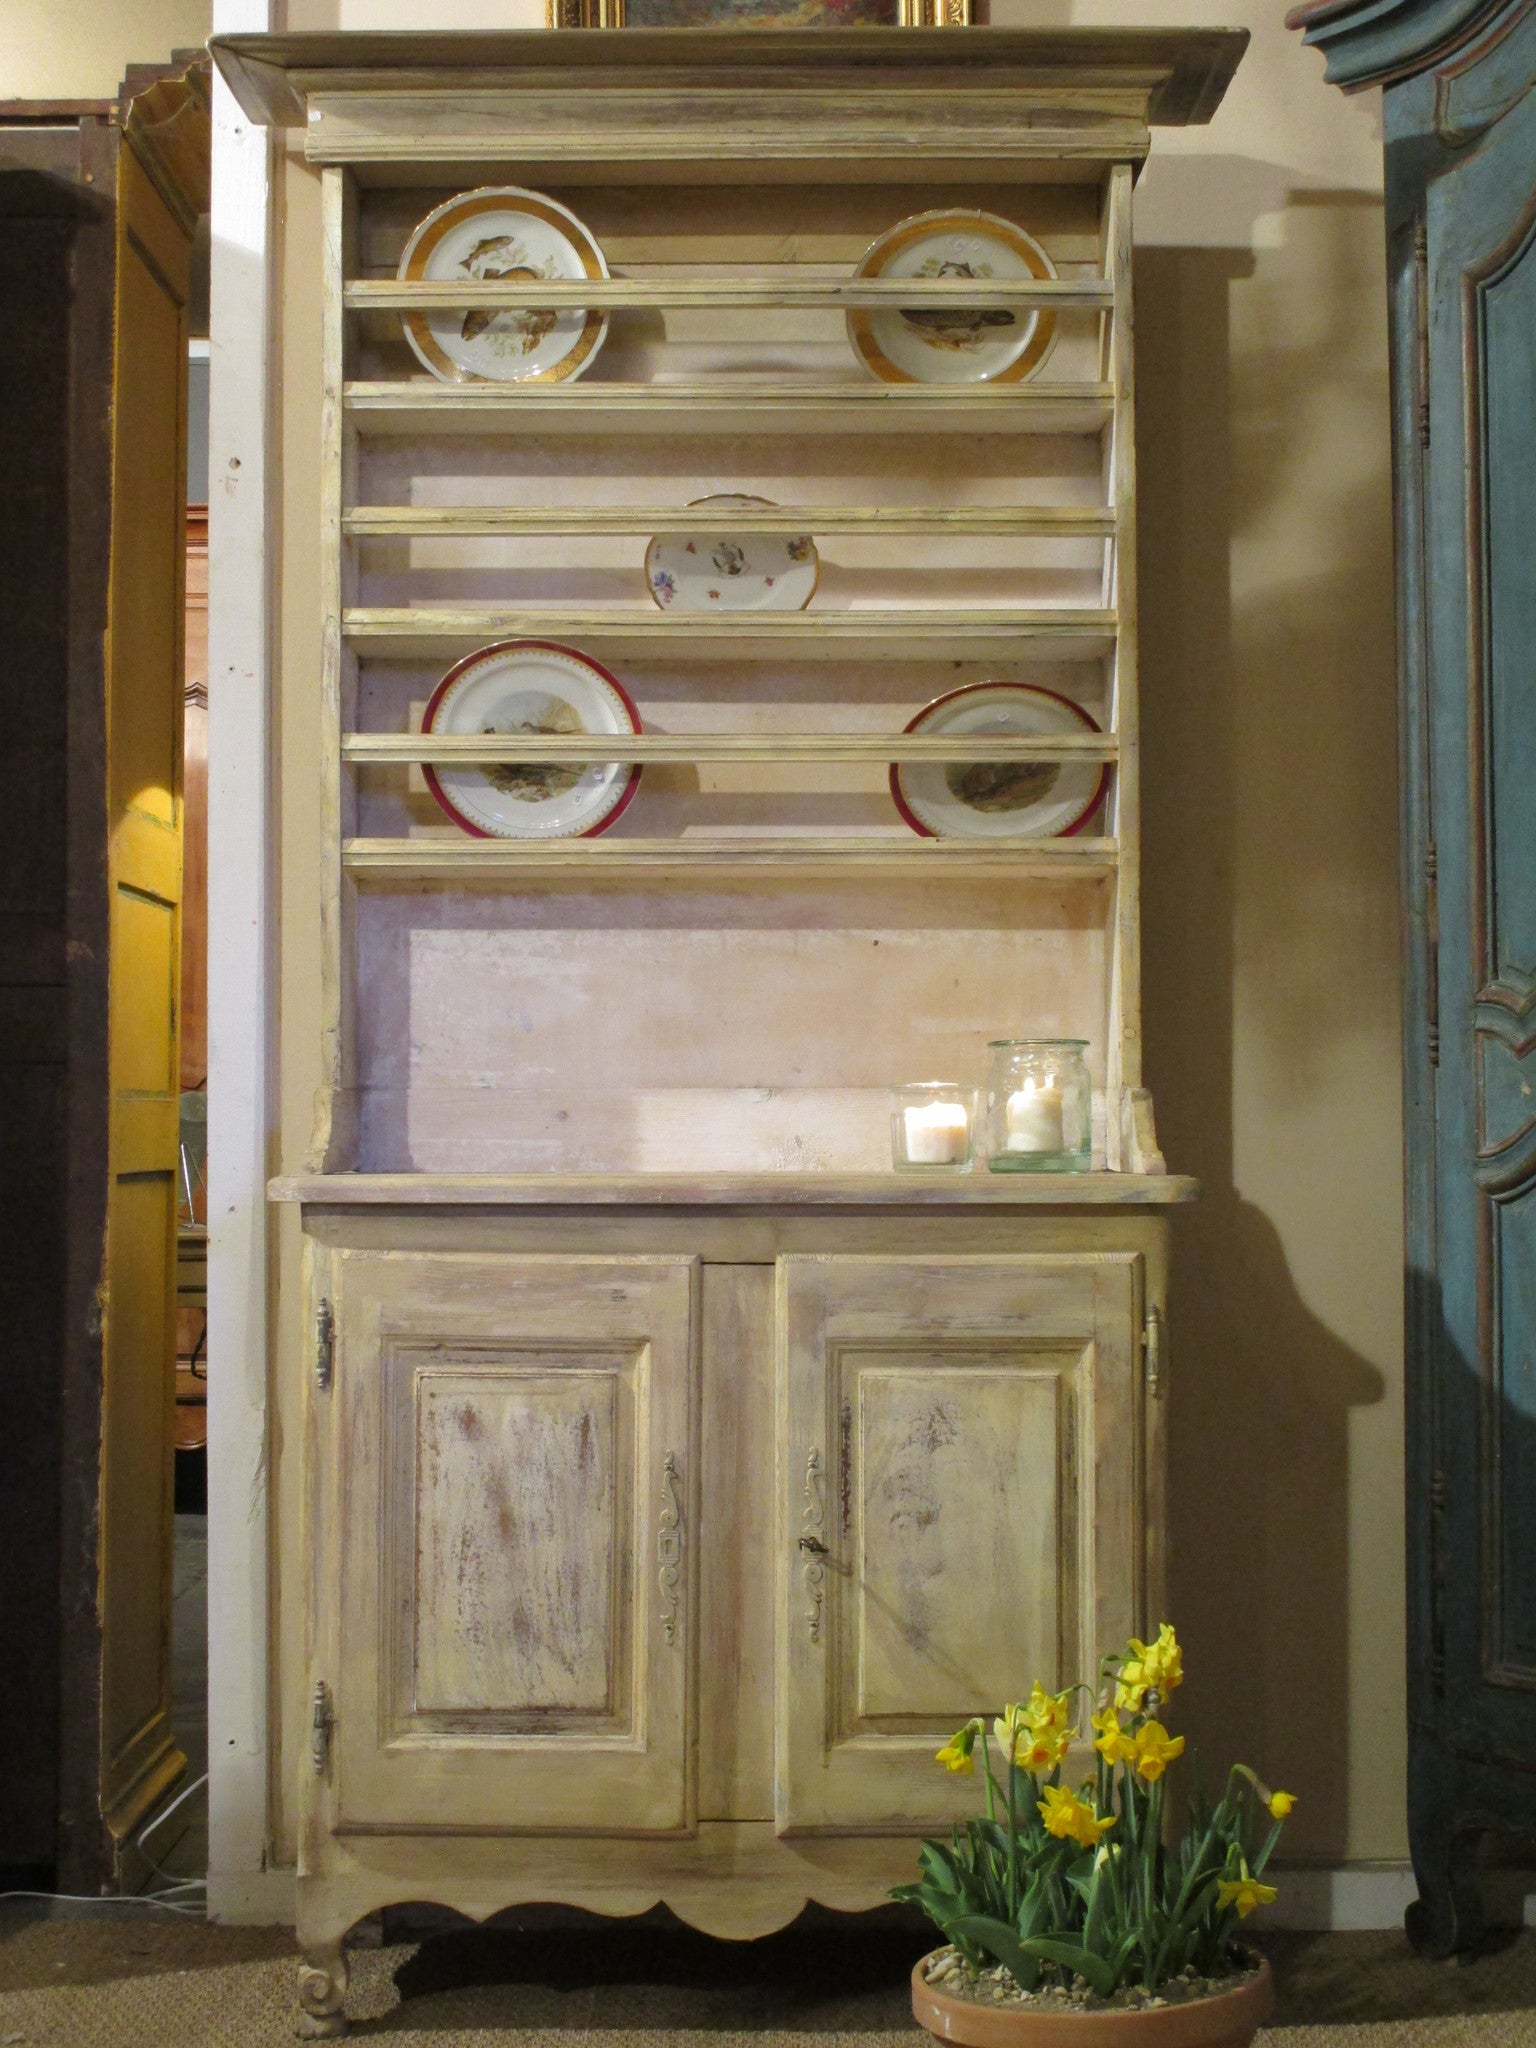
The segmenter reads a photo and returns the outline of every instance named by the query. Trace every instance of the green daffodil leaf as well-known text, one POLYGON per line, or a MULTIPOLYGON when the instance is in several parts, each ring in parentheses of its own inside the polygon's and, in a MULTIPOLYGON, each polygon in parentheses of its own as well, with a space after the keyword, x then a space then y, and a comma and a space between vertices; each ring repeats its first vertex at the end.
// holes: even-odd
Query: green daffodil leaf
POLYGON ((947 1924, 944 1931, 953 1939, 963 1937, 979 1945, 1009 1972, 1024 1992, 1033 1990, 1039 1978, 1040 1964, 1027 1945, 1004 1923, 988 1916, 972 1915, 959 1918, 947 1924))

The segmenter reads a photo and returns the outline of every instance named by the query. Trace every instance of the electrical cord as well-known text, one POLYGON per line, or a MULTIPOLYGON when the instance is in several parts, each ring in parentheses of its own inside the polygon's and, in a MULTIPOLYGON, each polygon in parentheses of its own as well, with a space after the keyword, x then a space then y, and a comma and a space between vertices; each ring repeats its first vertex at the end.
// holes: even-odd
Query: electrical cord
POLYGON ((81 1895, 42 1891, 8 1890, 0 1892, 0 1900, 26 1899, 94 1906, 109 1906, 115 1909, 126 1905, 161 1909, 184 1917, 205 1918, 202 1908, 177 1904, 171 1898, 157 1894, 131 1895, 81 1895))
POLYGON ((0 1890, 0 1900, 25 1899, 116 1908, 126 1905, 156 1908, 191 1918, 205 1918, 204 1907, 177 1903, 178 1895, 190 1892, 206 1892, 206 1878, 176 1880, 154 1860, 144 1845, 149 1837, 171 1818, 178 1808, 208 1783, 206 1772, 179 1794, 175 1800, 145 1826, 134 1839, 134 1845, 143 1856, 150 1869, 162 1882, 161 1891, 143 1894, 86 1895, 27 1890, 0 1890))
MULTIPOLYGON (((150 1820, 135 1838, 134 1844, 156 1877, 171 1890, 180 1890, 206 1880, 189 1880, 185 1885, 177 1881, 154 1860, 145 1846, 147 1839, 170 1819, 181 1806, 208 1783, 209 1773, 205 1772, 188 1786, 160 1813, 150 1820)), ((164 1894, 152 1895, 164 1898, 164 1894)))

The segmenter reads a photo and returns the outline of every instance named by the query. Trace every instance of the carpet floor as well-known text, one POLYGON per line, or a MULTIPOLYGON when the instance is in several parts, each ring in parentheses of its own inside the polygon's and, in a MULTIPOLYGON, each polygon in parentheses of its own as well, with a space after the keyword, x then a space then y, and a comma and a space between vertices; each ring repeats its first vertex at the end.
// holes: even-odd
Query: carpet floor
MULTIPOLYGON (((745 1946, 713 1943, 675 1926, 647 1925, 581 1929, 454 1929, 422 1942, 353 1951, 348 2007, 355 2038, 406 2048, 486 2048, 498 2039, 521 2048, 692 2048, 705 2039, 724 2048, 918 2048, 905 1988, 906 1971, 926 1942, 906 1929, 855 1930, 802 1926, 745 1946)), ((192 1920, 171 1922, 145 1911, 141 1918, 29 1919, 9 1911, 0 1921, 0 2048, 277 2048, 291 2039, 294 1960, 291 1935, 281 1930, 211 1927, 192 1920)), ((1431 1964, 1412 1957, 1399 1934, 1270 1936, 1264 1944, 1276 1967, 1281 2001, 1274 2024, 1259 2037, 1268 2048, 1536 2048, 1536 1934, 1526 1933, 1468 1963, 1431 1964)))

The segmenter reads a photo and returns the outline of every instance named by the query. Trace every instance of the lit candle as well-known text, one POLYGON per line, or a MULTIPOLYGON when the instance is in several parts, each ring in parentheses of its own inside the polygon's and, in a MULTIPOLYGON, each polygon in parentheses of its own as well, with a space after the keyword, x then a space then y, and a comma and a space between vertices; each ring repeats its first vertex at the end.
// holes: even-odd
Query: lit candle
POLYGON ((1037 1087, 1033 1077, 1026 1077, 1022 1087, 1008 1096, 1005 1112, 1008 1151, 1022 1153, 1054 1153, 1064 1151, 1063 1100, 1061 1090, 1049 1082, 1037 1087))
POLYGON ((968 1116, 963 1103, 942 1101, 905 1108, 904 1112, 905 1148, 908 1161, 915 1164, 959 1164, 966 1159, 969 1146, 968 1116))

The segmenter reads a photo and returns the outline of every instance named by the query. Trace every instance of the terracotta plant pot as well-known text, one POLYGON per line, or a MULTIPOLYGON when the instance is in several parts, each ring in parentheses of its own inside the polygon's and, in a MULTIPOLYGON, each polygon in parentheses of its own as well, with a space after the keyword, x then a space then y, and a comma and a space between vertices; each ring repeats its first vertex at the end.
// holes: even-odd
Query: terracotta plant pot
POLYGON ((959 2044, 959 2048, 1246 2048, 1273 2008, 1273 1984, 1269 1963, 1261 1958, 1258 1970, 1233 1989, 1187 2002, 1141 2008, 1082 2010, 1035 2008, 1028 2004, 987 2005, 949 1996, 929 1986, 924 1973, 930 1958, 925 1956, 912 1970, 912 2007, 918 2023, 941 2041, 959 2044))

